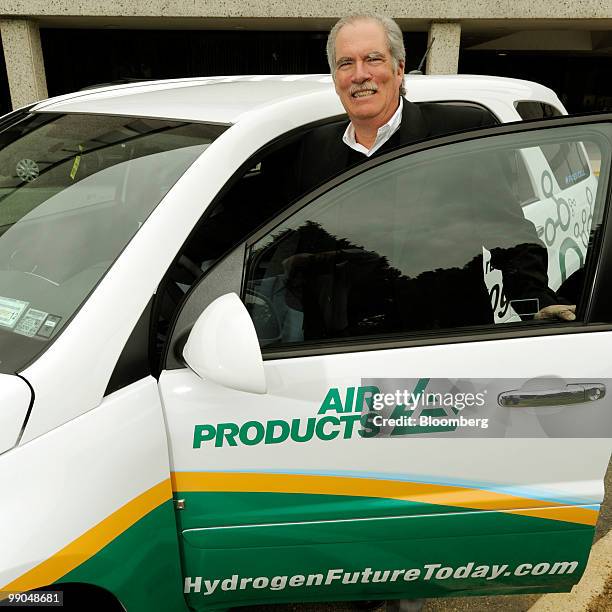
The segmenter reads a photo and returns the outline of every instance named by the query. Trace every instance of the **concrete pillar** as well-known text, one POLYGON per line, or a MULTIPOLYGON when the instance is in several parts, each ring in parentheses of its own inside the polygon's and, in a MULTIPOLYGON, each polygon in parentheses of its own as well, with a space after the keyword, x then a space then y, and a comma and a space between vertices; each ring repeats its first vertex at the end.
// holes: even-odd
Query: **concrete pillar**
POLYGON ((428 41, 428 47, 434 37, 436 39, 428 54, 426 66, 426 74, 456 74, 458 71, 458 65, 461 31, 461 27, 460 23, 442 23, 434 22, 430 25, 428 41))
POLYGON ((39 28, 36 22, 29 20, 0 20, 0 30, 5 59, 12 105, 14 109, 48 97, 39 28))

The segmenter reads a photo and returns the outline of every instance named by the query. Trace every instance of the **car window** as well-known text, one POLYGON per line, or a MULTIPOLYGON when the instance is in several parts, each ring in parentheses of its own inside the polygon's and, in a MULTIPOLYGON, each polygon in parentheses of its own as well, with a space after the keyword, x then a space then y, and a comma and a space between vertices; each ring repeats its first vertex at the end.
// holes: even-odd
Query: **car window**
POLYGON ((525 160, 528 155, 528 151, 522 150, 518 150, 512 155, 508 155, 507 160, 509 164, 508 174, 511 188, 517 201, 522 207, 537 199, 536 191, 525 160))
POLYGON ((563 114, 559 109, 548 103, 536 101, 520 101, 515 103, 515 107, 520 116, 524 120, 532 120, 543 119, 549 117, 561 116, 563 114))
MULTIPOLYGON (((480 111, 484 111, 488 116, 488 122, 492 125, 500 123, 499 119, 489 108, 482 104, 474 102, 460 101, 436 101, 435 104, 439 105, 448 106, 479 109, 480 111)), ((418 106, 422 103, 417 103, 418 106)))
POLYGON ((547 248, 533 222, 526 218, 513 185, 512 170, 522 150, 555 144, 571 145, 588 140, 601 149, 596 129, 588 139, 583 129, 568 127, 464 142, 372 164, 367 168, 304 206, 253 242, 249 248, 243 295, 263 346, 293 345, 314 342, 429 334, 441 331, 492 327, 502 292, 515 317, 508 325, 535 325, 534 317, 548 305, 567 304, 582 303, 584 278, 580 273, 590 253, 590 234, 598 225, 603 191, 594 183, 591 200, 584 198, 557 232, 561 241, 547 248), (572 288, 551 287, 548 276, 548 260, 579 260, 572 288), (591 218, 583 241, 574 234, 574 227, 585 216, 591 218), (486 276, 493 270, 499 274, 502 284, 496 288, 486 276))
POLYGON ((72 114, 40 113, 23 118, 0 133, 0 336, 1 372, 14 372, 32 360, 57 336, 167 192, 192 163, 227 127, 223 126, 131 117, 72 114))
MULTIPOLYGON (((555 143, 541 146, 541 149, 558 184, 561 189, 571 186, 588 178, 591 172, 582 143, 555 143)), ((522 101, 515 103, 515 108, 523 120, 534 120, 560 116, 564 113, 550 104, 537 101, 522 101)))
POLYGON ((591 175, 589 164, 584 153, 583 144, 575 142, 573 143, 554 143, 547 145, 543 145, 541 149, 552 171, 556 181, 560 188, 563 189, 570 187, 587 179, 591 175))

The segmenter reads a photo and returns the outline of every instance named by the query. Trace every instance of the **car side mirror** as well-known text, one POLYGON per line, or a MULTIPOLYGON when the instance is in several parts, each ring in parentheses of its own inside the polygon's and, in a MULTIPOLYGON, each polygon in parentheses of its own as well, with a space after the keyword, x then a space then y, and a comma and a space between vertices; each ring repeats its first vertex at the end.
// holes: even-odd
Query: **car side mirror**
POLYGON ((256 331, 250 316, 239 297, 234 293, 228 293, 214 300, 200 315, 193 326, 183 350, 183 356, 187 365, 200 377, 226 387, 242 391, 262 394, 266 393, 267 388, 262 356, 256 331))

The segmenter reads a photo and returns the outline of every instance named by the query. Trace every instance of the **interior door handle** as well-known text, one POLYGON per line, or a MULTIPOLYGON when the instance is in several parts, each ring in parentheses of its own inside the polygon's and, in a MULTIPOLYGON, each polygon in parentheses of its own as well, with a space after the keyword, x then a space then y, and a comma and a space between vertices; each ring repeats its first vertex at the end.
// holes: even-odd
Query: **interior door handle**
POLYGON ((498 397, 498 405, 506 407, 527 407, 550 406, 566 405, 596 401, 605 397, 606 393, 605 385, 600 383, 585 383, 583 384, 569 384, 560 389, 540 390, 528 391, 530 390, 514 390, 500 393, 498 397))

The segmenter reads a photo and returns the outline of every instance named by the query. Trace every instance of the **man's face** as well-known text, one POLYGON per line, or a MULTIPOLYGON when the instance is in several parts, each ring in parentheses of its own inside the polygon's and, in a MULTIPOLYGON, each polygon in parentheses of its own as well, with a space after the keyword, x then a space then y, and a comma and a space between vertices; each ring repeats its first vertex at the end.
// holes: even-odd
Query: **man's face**
POLYGON ((337 35, 336 44, 335 88, 349 117, 354 123, 369 124, 376 129, 386 123, 396 110, 399 100, 399 90, 404 74, 403 62, 394 70, 383 27, 375 21, 361 20, 341 28, 337 35))

